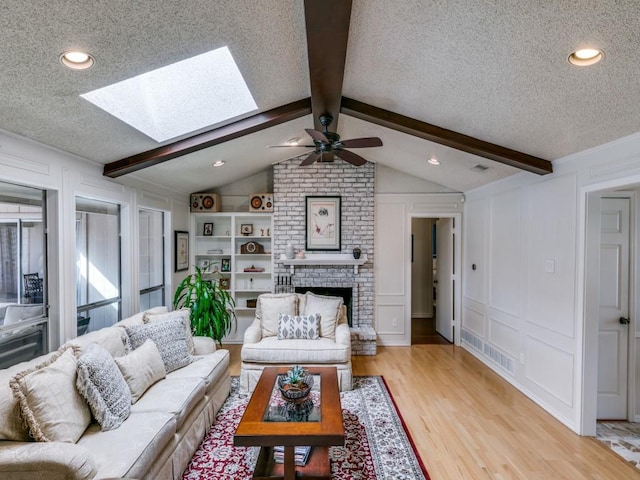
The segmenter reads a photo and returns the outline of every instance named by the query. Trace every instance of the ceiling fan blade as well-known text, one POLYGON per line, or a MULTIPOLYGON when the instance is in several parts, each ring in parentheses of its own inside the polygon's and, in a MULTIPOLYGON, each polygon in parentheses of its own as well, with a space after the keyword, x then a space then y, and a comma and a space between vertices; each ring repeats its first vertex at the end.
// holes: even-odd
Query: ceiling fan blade
POLYGON ((300 164, 300 166, 307 166, 312 164, 320 158, 322 154, 321 152, 311 152, 300 164))
POLYGON ((361 166, 367 163, 367 160, 360 156, 352 152, 345 150, 337 149, 333 151, 334 155, 356 166, 361 166))
POLYGON ((326 136, 321 132, 317 130, 309 129, 305 129, 306 132, 311 136, 314 141, 324 143, 330 143, 326 136))
POLYGON ((381 139, 377 137, 364 137, 360 138, 345 140, 341 140, 340 142, 344 147, 349 148, 355 148, 378 147, 383 146, 383 143, 381 139))
POLYGON ((352 5, 352 0, 305 0, 304 4, 309 70, 312 109, 316 129, 321 130, 319 115, 330 114, 334 117, 334 129, 337 128, 342 92, 350 20, 352 5))

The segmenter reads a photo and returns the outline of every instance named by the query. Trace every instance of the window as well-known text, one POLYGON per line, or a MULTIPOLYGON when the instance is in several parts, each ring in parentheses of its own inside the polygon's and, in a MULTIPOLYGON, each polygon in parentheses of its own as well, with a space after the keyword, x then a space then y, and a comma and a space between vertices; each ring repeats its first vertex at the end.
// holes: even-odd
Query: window
POLYGON ((121 256, 120 233, 120 207, 116 204, 76 197, 76 289, 78 320, 78 334, 112 325, 121 318, 121 256))
POLYGON ((156 306, 165 304, 165 280, 164 273, 165 269, 164 258, 164 216, 162 212, 149 210, 139 210, 139 271, 140 311, 156 306))
POLYGON ((45 207, 46 192, 38 189, 0 182, 0 369, 22 362, 48 352, 48 322, 46 306, 46 214, 45 207))

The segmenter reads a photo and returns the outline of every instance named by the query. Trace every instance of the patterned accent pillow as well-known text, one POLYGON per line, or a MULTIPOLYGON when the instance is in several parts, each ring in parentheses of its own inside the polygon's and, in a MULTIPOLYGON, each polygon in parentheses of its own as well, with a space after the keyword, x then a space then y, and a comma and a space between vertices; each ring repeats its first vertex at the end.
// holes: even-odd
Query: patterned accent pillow
POLYGON ((319 338, 320 322, 321 319, 319 314, 301 316, 297 316, 286 314, 279 314, 278 331, 278 339, 305 339, 314 340, 319 338))
POLYGON ((10 382, 13 393, 20 403, 21 414, 29 428, 31 436, 37 441, 48 442, 54 441, 76 443, 89 425, 91 420, 91 413, 85 400, 78 392, 76 387, 77 367, 76 357, 72 348, 68 348, 57 352, 44 362, 29 369, 16 374, 10 382))
POLYGON ((78 358, 77 367, 77 376, 76 385, 80 393, 87 401, 94 417, 101 426, 102 431, 112 430, 120 426, 129 416, 131 404, 131 392, 120 370, 109 352, 96 343, 92 343, 86 348, 84 353, 78 358))
POLYGON ((187 365, 192 362, 192 357, 189 353, 186 341, 186 326, 182 318, 169 319, 169 320, 130 327, 125 327, 130 339, 131 345, 134 350, 143 344, 147 339, 151 339, 155 344, 162 358, 167 373, 187 365))
POLYGON ((195 347, 193 337, 190 318, 191 312, 187 307, 174 311, 156 314, 148 312, 143 313, 143 323, 146 324, 177 318, 181 318, 185 321, 186 327, 186 342, 189 353, 193 355, 195 351, 195 347))

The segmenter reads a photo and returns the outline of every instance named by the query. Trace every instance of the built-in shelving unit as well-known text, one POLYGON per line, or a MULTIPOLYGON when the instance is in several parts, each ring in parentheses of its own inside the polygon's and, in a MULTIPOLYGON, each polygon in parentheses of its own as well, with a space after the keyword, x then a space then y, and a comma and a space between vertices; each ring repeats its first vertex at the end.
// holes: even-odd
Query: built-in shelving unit
POLYGON ((256 308, 248 306, 259 294, 272 292, 273 286, 272 232, 273 230, 272 215, 265 213, 233 212, 225 213, 192 213, 191 218, 191 263, 210 272, 212 278, 221 278, 221 282, 227 286, 236 303, 236 313, 246 312, 252 314, 256 308), (256 249, 256 253, 244 253, 243 244, 254 243, 248 250, 256 249))
POLYGON ((278 262, 290 267, 290 272, 293 276, 295 272, 295 267, 298 266, 330 265, 337 266, 348 266, 353 265, 354 269, 354 274, 358 274, 358 267, 366 263, 368 257, 364 254, 359 257, 361 258, 356 259, 350 254, 320 254, 306 253, 304 258, 300 258, 288 259, 282 254, 278 262))

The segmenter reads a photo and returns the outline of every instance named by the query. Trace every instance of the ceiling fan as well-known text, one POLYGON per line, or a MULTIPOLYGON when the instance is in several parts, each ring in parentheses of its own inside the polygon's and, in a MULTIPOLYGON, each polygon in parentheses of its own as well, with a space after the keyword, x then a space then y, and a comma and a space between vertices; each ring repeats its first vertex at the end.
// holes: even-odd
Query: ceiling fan
POLYGON ((314 145, 291 145, 273 146, 270 148, 287 147, 299 147, 315 148, 301 163, 300 166, 307 166, 312 164, 317 161, 324 162, 333 161, 334 156, 342 159, 356 166, 362 166, 368 161, 361 156, 343 148, 359 148, 378 147, 383 145, 382 139, 375 137, 367 137, 345 140, 341 140, 337 133, 328 131, 328 126, 333 122, 333 117, 329 114, 319 116, 319 121, 323 128, 323 132, 312 129, 304 129, 312 138, 314 145))

